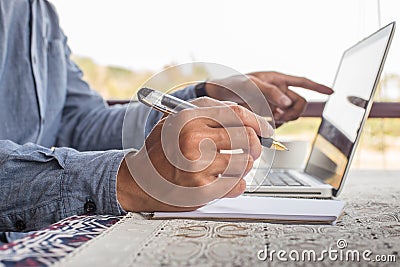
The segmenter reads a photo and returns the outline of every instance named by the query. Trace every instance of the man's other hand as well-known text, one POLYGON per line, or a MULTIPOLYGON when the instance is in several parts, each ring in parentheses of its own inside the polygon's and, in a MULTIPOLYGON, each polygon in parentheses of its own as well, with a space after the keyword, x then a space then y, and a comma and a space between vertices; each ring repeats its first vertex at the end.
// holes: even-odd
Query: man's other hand
POLYGON ((207 96, 220 100, 234 101, 246 107, 250 104, 257 106, 258 98, 252 98, 251 94, 256 95, 253 90, 255 84, 265 97, 269 104, 276 124, 280 125, 285 122, 297 119, 305 110, 307 102, 304 98, 290 89, 291 86, 295 87, 299 87, 324 94, 332 94, 333 90, 328 87, 310 80, 306 78, 293 76, 277 72, 255 72, 245 75, 240 75, 218 80, 208 82, 205 88, 207 96), (247 97, 247 104, 238 95, 247 97))

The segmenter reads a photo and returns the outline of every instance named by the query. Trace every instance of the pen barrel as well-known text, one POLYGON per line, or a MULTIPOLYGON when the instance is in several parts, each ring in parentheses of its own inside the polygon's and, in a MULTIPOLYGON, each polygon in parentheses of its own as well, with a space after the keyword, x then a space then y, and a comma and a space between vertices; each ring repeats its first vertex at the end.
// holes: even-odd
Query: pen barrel
POLYGON ((167 97, 163 97, 161 100, 161 104, 168 107, 173 108, 174 111, 177 112, 187 109, 195 108, 198 107, 190 103, 174 97, 173 96, 169 96, 167 97))
POLYGON ((262 146, 269 148, 271 148, 273 144, 274 140, 271 138, 266 138, 258 136, 259 139, 262 146))

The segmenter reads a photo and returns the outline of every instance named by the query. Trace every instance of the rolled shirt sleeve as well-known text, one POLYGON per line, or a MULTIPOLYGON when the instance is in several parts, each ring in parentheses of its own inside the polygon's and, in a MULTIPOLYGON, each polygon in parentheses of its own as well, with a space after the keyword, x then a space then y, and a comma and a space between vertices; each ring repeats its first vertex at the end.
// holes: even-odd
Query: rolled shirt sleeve
POLYGON ((81 152, 68 148, 56 148, 52 150, 33 144, 19 145, 9 141, 0 141, 0 200, 0 230, 24 232, 39 229, 69 216, 87 214, 106 214, 119 215, 123 212, 117 201, 116 180, 118 170, 124 156, 124 151, 118 150, 91 152, 81 152))

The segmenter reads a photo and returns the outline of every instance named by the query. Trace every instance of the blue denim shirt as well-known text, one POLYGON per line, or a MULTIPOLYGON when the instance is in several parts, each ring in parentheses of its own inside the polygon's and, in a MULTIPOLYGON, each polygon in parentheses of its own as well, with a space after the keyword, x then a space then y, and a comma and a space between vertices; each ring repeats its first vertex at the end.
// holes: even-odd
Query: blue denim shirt
MULTIPOLYGON (((148 110, 144 105, 120 106, 111 107, 82 80, 82 73, 70 58, 70 50, 67 45, 67 39, 60 28, 58 18, 52 5, 47 0, 0 0, 0 202, 0 231, 16 231, 23 232, 41 228, 69 216, 91 212, 102 214, 120 214, 121 210, 116 197, 116 175, 124 154, 122 150, 122 126, 125 113, 131 129, 131 147, 138 148, 143 144, 145 133, 145 117, 148 110)), ((178 97, 188 99, 196 97, 192 87, 176 93, 178 97)), ((152 112, 148 122, 151 128, 159 118, 159 114, 152 112)))

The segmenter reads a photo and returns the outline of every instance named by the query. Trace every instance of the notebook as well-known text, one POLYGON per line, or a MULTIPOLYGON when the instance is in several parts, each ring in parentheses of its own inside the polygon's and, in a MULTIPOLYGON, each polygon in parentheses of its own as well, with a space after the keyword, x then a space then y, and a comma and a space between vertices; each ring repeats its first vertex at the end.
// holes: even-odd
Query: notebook
POLYGON ((342 215, 345 203, 343 201, 335 200, 306 199, 292 198, 257 197, 256 196, 240 196, 236 198, 225 198, 214 201, 203 207, 191 212, 155 212, 152 219, 164 219, 179 218, 202 219, 235 220, 241 220, 245 221, 252 220, 259 220, 269 222, 303 223, 324 224, 334 224, 342 215))

